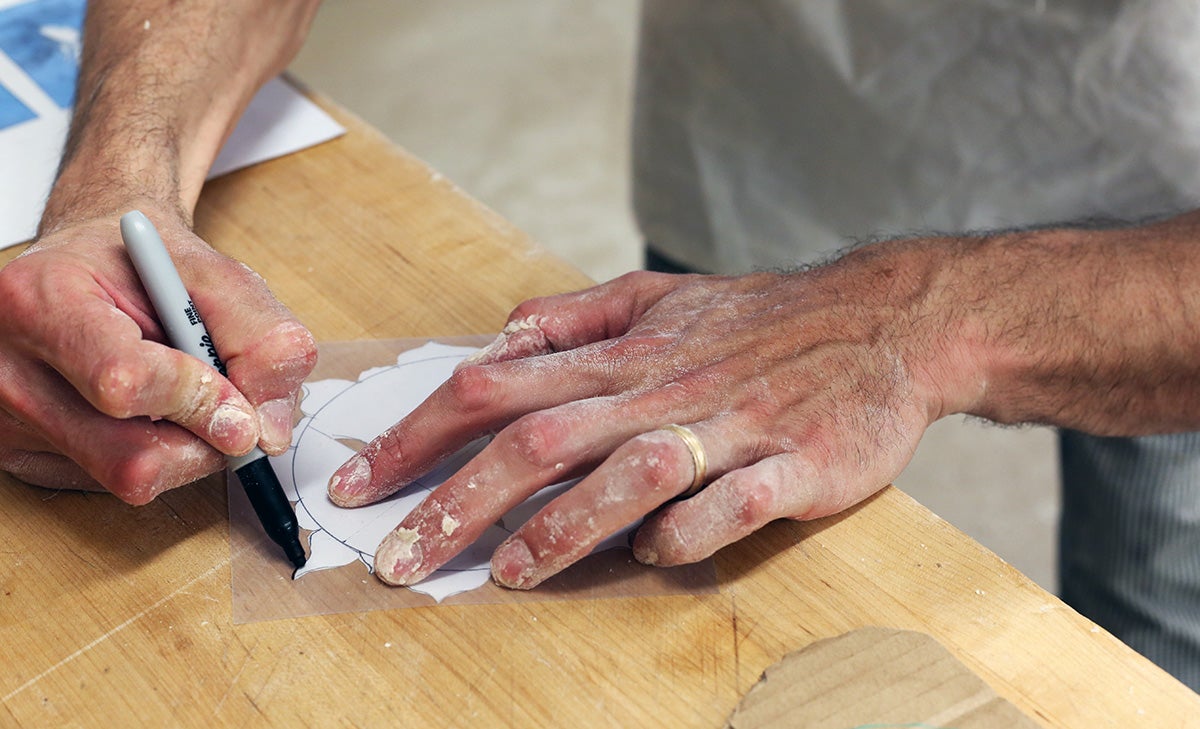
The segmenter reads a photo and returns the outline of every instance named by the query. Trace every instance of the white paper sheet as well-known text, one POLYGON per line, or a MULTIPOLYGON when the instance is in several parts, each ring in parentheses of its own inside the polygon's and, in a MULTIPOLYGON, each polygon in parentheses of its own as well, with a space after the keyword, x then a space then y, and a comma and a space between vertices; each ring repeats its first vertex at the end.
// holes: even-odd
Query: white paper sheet
MULTIPOLYGON (((0 249, 29 240, 33 236, 55 174, 69 123, 78 63, 84 0, 0 0, 0 249)), ((346 130, 282 79, 273 79, 256 96, 210 170, 209 178, 335 138, 346 130)))
MULTIPOLYGON (((290 499, 295 502, 298 521, 303 529, 310 530, 310 556, 306 565, 296 573, 296 580, 314 571, 338 567, 359 561, 372 570, 374 553, 382 539, 435 488, 481 450, 486 441, 477 441, 396 495, 375 505, 352 509, 337 508, 327 497, 327 485, 334 471, 356 452, 352 445, 369 442, 417 406, 452 374, 454 366, 477 348, 453 346, 432 342, 398 355, 395 366, 379 367, 362 372, 357 381, 329 379, 306 383, 301 408, 305 415, 294 431, 293 447, 271 462, 290 499)), ((564 482, 541 491, 505 515, 464 552, 412 589, 441 601, 451 595, 478 588, 489 580, 489 558, 498 545, 537 511, 574 482, 564 482)), ((633 524, 598 544, 595 551, 628 545, 633 524)))

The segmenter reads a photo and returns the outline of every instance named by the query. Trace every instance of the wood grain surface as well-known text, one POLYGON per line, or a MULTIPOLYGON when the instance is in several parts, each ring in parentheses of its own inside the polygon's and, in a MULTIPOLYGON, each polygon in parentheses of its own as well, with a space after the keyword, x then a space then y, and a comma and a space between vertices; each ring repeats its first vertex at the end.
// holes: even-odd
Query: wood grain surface
POLYGON ((1037 725, 994 691, 928 634, 871 626, 817 642, 786 655, 781 661, 767 668, 762 679, 745 695, 728 722, 728 729, 785 729, 793 726, 808 729, 947 729, 1036 729, 1037 725))
MULTIPOLYGON (((0 476, 0 726, 690 726, 719 727, 769 664, 815 640, 874 625, 920 631, 936 638, 1004 698, 1046 727, 1200 727, 1199 697, 893 487, 842 515, 810 523, 779 522, 717 555, 719 594, 426 608, 332 615, 234 625, 231 616, 229 524, 223 481, 211 477, 135 509, 104 495, 44 491, 0 476)), ((353 116, 326 104, 350 130, 339 140, 217 180, 205 188, 196 228, 209 242, 257 270, 321 341, 495 332, 522 298, 586 286, 586 278, 353 116)))

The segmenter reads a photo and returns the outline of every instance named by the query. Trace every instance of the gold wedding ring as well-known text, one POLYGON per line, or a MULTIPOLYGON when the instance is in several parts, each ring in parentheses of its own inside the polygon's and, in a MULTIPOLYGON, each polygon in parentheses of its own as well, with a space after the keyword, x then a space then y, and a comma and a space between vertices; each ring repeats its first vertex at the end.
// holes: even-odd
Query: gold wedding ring
POLYGON ((682 440, 690 452, 694 468, 694 473, 692 481, 688 488, 678 498, 687 498, 698 492, 704 487, 707 477, 707 456, 703 445, 695 433, 688 428, 677 424, 669 424, 660 428, 674 434, 682 440))

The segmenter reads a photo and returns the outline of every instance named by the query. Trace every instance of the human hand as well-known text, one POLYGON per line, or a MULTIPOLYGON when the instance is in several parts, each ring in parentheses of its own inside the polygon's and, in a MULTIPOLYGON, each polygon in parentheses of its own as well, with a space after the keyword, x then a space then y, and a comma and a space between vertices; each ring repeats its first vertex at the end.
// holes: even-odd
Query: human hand
POLYGON ((529 589, 584 556, 607 535, 646 516, 633 545, 639 561, 666 566, 697 561, 777 518, 810 519, 843 510, 888 484, 909 460, 926 426, 944 412, 943 397, 930 348, 938 317, 929 314, 922 267, 933 266, 937 256, 917 249, 906 269, 864 250, 830 267, 794 274, 759 274, 736 278, 631 274, 590 290, 529 301, 514 310, 505 333, 405 418, 347 462, 330 481, 330 498, 343 507, 370 504, 407 485, 453 451, 484 433, 498 434, 480 454, 434 492, 385 539, 376 553, 376 574, 387 583, 417 583, 476 539, 488 525, 539 489, 576 475, 591 473, 535 515, 497 549, 492 558, 492 577, 502 585, 529 589), (709 486, 688 499, 673 501, 693 482, 694 464, 686 442, 663 425, 683 423, 697 436, 707 454, 709 486))
POLYGON ((270 453, 280 453, 290 445, 293 409, 301 383, 315 365, 315 345, 310 334, 270 293, 264 281, 245 266, 213 250, 190 231, 177 212, 141 206, 154 221, 227 367, 228 380, 209 365, 168 346, 121 241, 117 214, 60 223, 0 271, 0 441, 0 468, 29 483, 54 488, 107 489, 127 502, 141 505, 165 490, 193 481, 224 467, 224 456, 246 453, 257 444, 270 453))

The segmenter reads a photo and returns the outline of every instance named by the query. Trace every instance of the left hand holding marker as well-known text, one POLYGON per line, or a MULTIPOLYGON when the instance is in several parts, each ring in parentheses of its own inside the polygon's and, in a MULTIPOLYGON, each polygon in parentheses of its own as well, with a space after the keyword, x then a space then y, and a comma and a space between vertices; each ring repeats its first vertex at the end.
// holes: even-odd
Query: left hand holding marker
POLYGON ((0 468, 27 482, 54 488, 103 488, 131 503, 145 503, 163 491, 188 483, 224 467, 224 454, 242 454, 258 443, 275 454, 289 446, 293 405, 301 382, 316 361, 314 340, 249 269, 210 248, 169 211, 157 210, 154 217, 214 338, 227 356, 228 380, 204 363, 167 346, 153 311, 130 264, 113 214, 58 226, 0 271, 0 298, 6 314, 0 320, 0 408, 0 468))
MULTIPOLYGON (((582 292, 532 300, 516 308, 501 339, 465 365, 413 412, 345 464, 330 481, 330 497, 341 506, 374 503, 405 486, 461 446, 484 433, 498 433, 481 453, 434 492, 383 541, 376 554, 376 574, 388 584, 415 584, 459 552, 509 509, 547 485, 592 472, 538 513, 498 548, 492 559, 492 578, 506 587, 531 588, 581 558, 610 533, 650 514, 637 533, 633 552, 643 562, 666 566, 698 561, 777 518, 815 518, 845 509, 888 484, 909 460, 923 431, 944 409, 934 375, 925 328, 940 326, 913 277, 881 289, 879 277, 895 274, 866 261, 793 274, 761 274, 731 278, 634 273, 582 292), (663 427, 682 423, 687 431, 663 427)), ((916 267, 936 265, 921 253, 916 267)), ((922 273, 911 267, 898 278, 922 273)))
POLYGON ((306 329, 272 296, 264 282, 247 268, 213 250, 191 231, 192 216, 207 174, 222 145, 258 88, 285 68, 300 47, 319 4, 316 0, 169 3, 93 0, 87 4, 75 106, 57 178, 44 206, 38 241, 0 271, 0 468, 29 483, 60 488, 105 488, 129 503, 145 503, 160 493, 223 468, 226 455, 248 453, 257 441, 267 452, 279 452, 290 444, 292 407, 301 383, 315 362, 315 344, 306 329), (228 379, 202 361, 166 346, 159 325, 128 260, 118 229, 118 215, 133 208, 143 210, 158 228, 227 366, 228 379))

